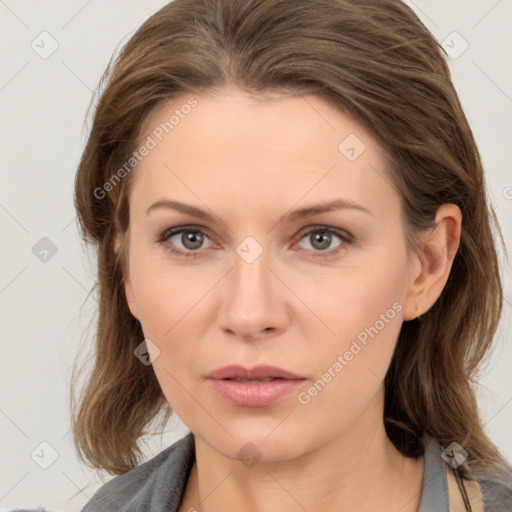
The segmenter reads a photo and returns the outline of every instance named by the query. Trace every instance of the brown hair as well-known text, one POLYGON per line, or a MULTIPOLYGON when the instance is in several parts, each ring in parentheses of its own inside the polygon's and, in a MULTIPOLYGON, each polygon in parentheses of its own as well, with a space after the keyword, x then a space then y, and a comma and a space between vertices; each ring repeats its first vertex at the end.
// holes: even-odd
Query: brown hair
MULTIPOLYGON (((415 235, 433 226, 436 211, 442 203, 455 203, 463 213, 461 241, 447 284, 437 302, 418 320, 404 322, 385 382, 384 422, 390 439, 403 454, 414 457, 422 453, 421 434, 430 433, 445 447, 455 440, 470 454, 462 469, 497 467, 504 459, 484 431, 472 385, 482 360, 488 353, 502 312, 502 291, 493 228, 501 235, 494 211, 487 201, 482 164, 476 144, 453 84, 442 48, 411 9, 397 0, 174 0, 148 19, 109 64, 99 85, 104 88, 95 109, 92 127, 76 175, 75 203, 84 240, 97 245, 99 310, 94 365, 83 392, 71 403, 74 441, 81 460, 118 475, 138 465, 141 452, 137 442, 161 411, 163 426, 172 412, 164 397, 151 366, 144 366, 133 353, 145 337, 129 311, 122 284, 127 261, 126 236, 118 254, 113 244, 116 232, 126 234, 129 222, 128 202, 132 171, 100 194, 138 147, 141 126, 155 110, 176 97, 232 85, 253 95, 266 93, 315 94, 352 116, 378 138, 387 155, 387 171, 402 198, 410 249, 417 248, 415 235)), ((76 377, 73 371, 72 398, 76 391, 76 377)))

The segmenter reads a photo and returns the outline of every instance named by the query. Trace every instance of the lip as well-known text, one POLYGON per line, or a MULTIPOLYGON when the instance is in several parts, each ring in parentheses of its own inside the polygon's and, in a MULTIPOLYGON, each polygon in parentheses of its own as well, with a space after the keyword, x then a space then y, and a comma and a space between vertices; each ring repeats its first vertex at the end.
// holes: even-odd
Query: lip
POLYGON ((212 387, 219 395, 232 404, 243 407, 265 407, 275 403, 297 389, 306 379, 304 377, 274 366, 260 366, 250 369, 237 365, 231 365, 212 371, 207 377, 208 381, 212 387))
POLYGON ((246 380, 262 380, 266 378, 279 378, 292 380, 295 379, 304 379, 304 376, 298 375, 291 372, 275 366, 265 365, 261 365, 251 368, 253 369, 246 368, 240 365, 229 365, 213 371, 207 375, 208 378, 215 379, 231 379, 240 378, 246 380))

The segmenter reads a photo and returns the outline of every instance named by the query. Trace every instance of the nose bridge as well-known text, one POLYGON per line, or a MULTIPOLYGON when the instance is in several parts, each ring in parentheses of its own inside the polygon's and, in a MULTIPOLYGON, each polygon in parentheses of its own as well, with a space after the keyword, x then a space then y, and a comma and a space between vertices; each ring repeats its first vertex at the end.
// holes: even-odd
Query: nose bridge
POLYGON ((248 252, 243 254, 243 246, 237 248, 237 252, 234 263, 234 268, 232 274, 232 296, 233 302, 231 306, 238 310, 242 316, 249 318, 254 315, 259 314, 261 315, 265 308, 272 300, 270 287, 270 272, 267 267, 269 263, 268 259, 268 251, 263 251, 258 255, 254 255, 254 248, 249 248, 248 252))
MULTIPOLYGON (((234 263, 234 269, 232 273, 233 285, 234 291, 238 298, 244 300, 248 298, 261 299, 265 294, 269 300, 269 284, 268 256, 266 250, 256 257, 246 258, 241 254, 242 250, 239 246, 234 263)), ((246 255, 250 255, 252 251, 250 249, 246 255)))
POLYGON ((261 246, 257 247, 252 239, 238 245, 233 261, 233 269, 227 277, 225 285, 221 321, 223 328, 236 333, 244 337, 255 337, 271 329, 280 329, 286 320, 284 302, 284 297, 279 290, 275 277, 267 266, 271 266, 271 254, 261 246))

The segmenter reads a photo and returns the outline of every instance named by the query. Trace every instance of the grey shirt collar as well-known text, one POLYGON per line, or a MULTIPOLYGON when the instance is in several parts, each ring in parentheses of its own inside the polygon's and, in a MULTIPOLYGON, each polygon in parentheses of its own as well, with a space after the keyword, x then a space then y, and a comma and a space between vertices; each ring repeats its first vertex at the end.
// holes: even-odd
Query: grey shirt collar
POLYGON ((432 435, 424 434, 425 450, 425 468, 421 500, 418 512, 449 512, 449 500, 448 487, 445 469, 445 462, 441 456, 441 448, 439 443, 432 435))

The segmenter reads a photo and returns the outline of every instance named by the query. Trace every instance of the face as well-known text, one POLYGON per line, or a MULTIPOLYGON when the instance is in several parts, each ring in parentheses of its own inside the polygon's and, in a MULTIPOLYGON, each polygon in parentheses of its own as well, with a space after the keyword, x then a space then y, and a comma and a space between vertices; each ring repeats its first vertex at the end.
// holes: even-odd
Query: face
POLYGON ((124 285, 131 312, 140 320, 160 385, 171 407, 196 436, 227 457, 239 458, 241 447, 251 441, 265 460, 280 460, 295 457, 355 430, 361 431, 381 418, 384 379, 408 304, 414 266, 407 252, 399 195, 384 174, 383 154, 377 142, 360 125, 316 96, 275 96, 256 99, 230 88, 212 95, 184 96, 153 114, 145 123, 140 142, 150 148, 137 166, 130 195, 129 266, 124 285), (207 378, 212 371, 234 364, 250 369, 264 365, 282 368, 302 379, 285 379, 269 383, 221 381, 207 378))

